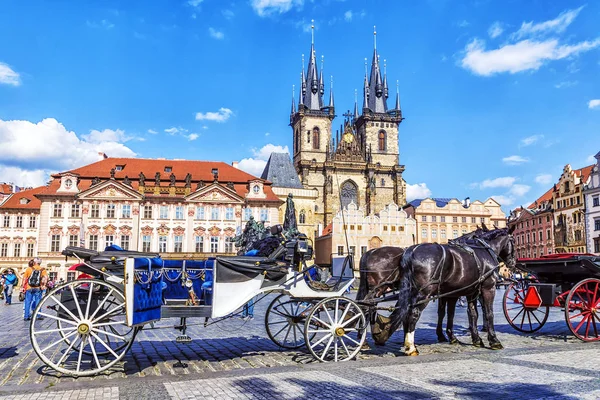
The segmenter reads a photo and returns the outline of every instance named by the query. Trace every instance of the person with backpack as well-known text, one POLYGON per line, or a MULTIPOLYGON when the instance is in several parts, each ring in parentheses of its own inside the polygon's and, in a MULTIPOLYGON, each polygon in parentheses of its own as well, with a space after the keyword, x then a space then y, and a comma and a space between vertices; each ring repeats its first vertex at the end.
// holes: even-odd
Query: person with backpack
POLYGON ((4 277, 4 297, 6 305, 11 305, 12 301, 13 288, 18 285, 18 278, 12 269, 7 269, 7 273, 4 277))
MULTIPOLYGON (((45 288, 48 277, 47 271, 40 265, 42 261, 38 256, 29 262, 29 265, 23 276, 24 287, 25 291, 24 320, 27 321, 31 320, 31 311, 36 308, 42 297, 42 292, 45 288)), ((41 316, 37 319, 43 319, 41 316)))

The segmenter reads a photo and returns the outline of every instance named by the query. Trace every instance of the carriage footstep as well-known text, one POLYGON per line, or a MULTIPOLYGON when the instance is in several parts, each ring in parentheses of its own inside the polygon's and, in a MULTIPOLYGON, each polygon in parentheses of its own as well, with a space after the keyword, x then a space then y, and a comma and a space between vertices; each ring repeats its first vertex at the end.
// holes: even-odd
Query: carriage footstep
POLYGON ((179 343, 188 343, 192 342, 192 338, 190 336, 186 335, 181 335, 176 337, 176 342, 179 343))

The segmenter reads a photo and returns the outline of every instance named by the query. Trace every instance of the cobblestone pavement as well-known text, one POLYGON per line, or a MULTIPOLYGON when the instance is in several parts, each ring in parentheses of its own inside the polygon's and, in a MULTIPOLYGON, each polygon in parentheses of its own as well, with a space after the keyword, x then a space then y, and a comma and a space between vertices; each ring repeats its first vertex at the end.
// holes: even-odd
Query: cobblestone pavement
POLYGON ((178 333, 171 328, 176 320, 162 320, 152 329, 142 331, 122 363, 108 372, 95 377, 75 379, 63 376, 44 366, 34 353, 29 342, 28 324, 22 320, 21 304, 0 308, 0 317, 3 323, 0 339, 0 398, 50 399, 62 392, 61 398, 140 398, 140 391, 162 398, 195 398, 200 395, 209 398, 302 398, 308 397, 333 398, 413 398, 472 397, 479 398, 502 397, 519 398, 600 398, 600 358, 599 343, 584 344, 571 335, 564 321, 564 314, 558 309, 552 309, 547 324, 533 335, 524 335, 513 330, 504 319, 501 306, 502 289, 496 295, 496 329, 506 350, 496 351, 472 347, 466 331, 466 312, 464 308, 457 309, 456 329, 461 345, 437 344, 435 333, 436 305, 432 304, 426 310, 417 328, 416 341, 422 357, 401 357, 402 332, 395 333, 386 346, 373 348, 360 354, 359 361, 335 365, 316 363, 302 348, 298 351, 281 351, 266 335, 263 317, 270 297, 256 304, 254 320, 247 321, 236 319, 221 322, 205 328, 200 320, 192 320, 188 333, 194 340, 187 344, 177 344, 174 340, 178 333), (27 393, 38 393, 44 388, 48 389, 41 397, 23 396, 27 393), (101 392, 91 390, 96 386, 105 388, 101 392))

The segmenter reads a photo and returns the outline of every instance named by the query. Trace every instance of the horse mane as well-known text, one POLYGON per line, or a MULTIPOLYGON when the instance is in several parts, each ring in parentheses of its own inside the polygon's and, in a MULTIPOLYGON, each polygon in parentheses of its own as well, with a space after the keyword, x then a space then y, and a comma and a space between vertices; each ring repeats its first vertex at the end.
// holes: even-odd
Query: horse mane
POLYGON ((480 238, 484 239, 485 240, 492 240, 497 238, 501 236, 507 236, 509 233, 508 227, 504 228, 500 228, 489 231, 481 235, 480 238))

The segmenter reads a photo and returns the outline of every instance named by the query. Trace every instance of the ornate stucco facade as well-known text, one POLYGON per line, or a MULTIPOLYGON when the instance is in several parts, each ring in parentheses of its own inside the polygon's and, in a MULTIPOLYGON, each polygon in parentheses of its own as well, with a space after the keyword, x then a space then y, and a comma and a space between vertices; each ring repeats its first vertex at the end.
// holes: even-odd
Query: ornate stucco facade
POLYGON ((491 229, 495 226, 501 228, 506 226, 506 217, 499 203, 490 198, 483 202, 476 200, 470 203, 467 198, 463 203, 457 199, 441 198, 415 199, 408 203, 404 208, 408 215, 414 218, 417 224, 417 243, 447 243, 449 239, 453 239, 475 230, 484 224, 491 229))
POLYGON ((535 258, 545 255, 554 253, 554 231, 552 201, 552 188, 527 208, 519 208, 512 211, 509 220, 509 226, 514 227, 513 235, 515 239, 515 250, 518 258, 535 258))
POLYGON ((600 256, 600 151, 595 157, 597 161, 591 172, 589 181, 584 190, 585 202, 585 221, 587 245, 587 252, 593 253, 600 256))
POLYGON ((290 119, 293 138, 293 164, 304 188, 317 191, 318 195, 312 207, 315 221, 323 226, 327 226, 342 208, 354 203, 368 215, 381 210, 391 203, 402 205, 406 202, 406 184, 402 177, 404 166, 399 164, 398 126, 403 121, 398 93, 395 106, 392 110, 387 107, 388 90, 387 75, 381 72, 380 60, 376 48, 373 54, 370 76, 364 75, 363 93, 364 97, 361 113, 355 100, 354 113, 344 113, 344 122, 334 135, 333 121, 336 116, 332 89, 327 106, 323 100, 324 91, 323 72, 318 70, 314 43, 311 47, 307 71, 302 70, 301 87, 297 109, 293 98, 290 119))

